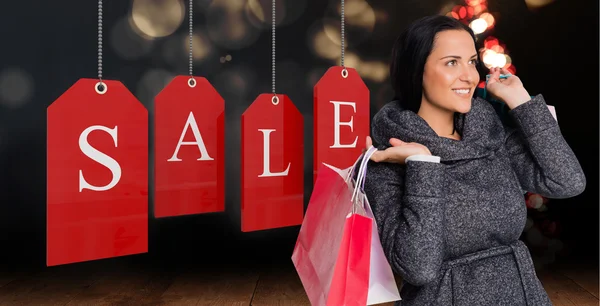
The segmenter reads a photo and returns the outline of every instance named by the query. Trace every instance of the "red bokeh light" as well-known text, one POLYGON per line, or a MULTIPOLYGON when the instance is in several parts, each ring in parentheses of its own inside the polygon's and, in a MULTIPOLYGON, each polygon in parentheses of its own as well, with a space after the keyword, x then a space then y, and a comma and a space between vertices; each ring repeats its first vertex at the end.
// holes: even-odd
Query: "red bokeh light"
POLYGON ((474 8, 472 7, 468 7, 467 10, 467 18, 471 19, 472 17, 473 19, 474 13, 474 8))
POLYGON ((467 17, 467 11, 466 7, 462 6, 461 5, 458 11, 458 14, 461 20, 462 19, 463 19, 467 17))
POLYGON ((499 44, 499 43, 498 39, 492 36, 488 36, 484 41, 484 45, 486 49, 492 49, 492 47, 499 44))
POLYGON ((512 64, 511 64, 506 68, 511 74, 516 75, 516 67, 512 64))

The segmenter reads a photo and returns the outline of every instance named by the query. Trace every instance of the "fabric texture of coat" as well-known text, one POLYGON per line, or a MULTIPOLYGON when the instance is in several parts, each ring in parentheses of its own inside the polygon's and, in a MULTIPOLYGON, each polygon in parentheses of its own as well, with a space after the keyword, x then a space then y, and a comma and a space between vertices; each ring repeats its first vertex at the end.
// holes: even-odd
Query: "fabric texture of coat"
POLYGON ((393 137, 409 142, 416 142, 427 146, 432 154, 441 157, 440 163, 410 160, 404 165, 369 161, 364 189, 373 210, 386 256, 395 273, 402 277, 401 300, 394 305, 454 305, 458 306, 493 305, 552 305, 536 274, 529 249, 519 238, 525 226, 527 215, 524 192, 529 191, 551 198, 568 198, 582 193, 586 185, 586 178, 576 157, 562 135, 559 126, 548 109, 542 95, 537 95, 527 102, 509 111, 514 127, 510 127, 503 123, 490 103, 480 98, 473 98, 470 112, 454 116, 455 127, 462 137, 458 140, 438 136, 425 120, 412 111, 404 109, 398 101, 389 102, 375 116, 372 123, 372 141, 380 150, 390 146, 389 139, 393 137))

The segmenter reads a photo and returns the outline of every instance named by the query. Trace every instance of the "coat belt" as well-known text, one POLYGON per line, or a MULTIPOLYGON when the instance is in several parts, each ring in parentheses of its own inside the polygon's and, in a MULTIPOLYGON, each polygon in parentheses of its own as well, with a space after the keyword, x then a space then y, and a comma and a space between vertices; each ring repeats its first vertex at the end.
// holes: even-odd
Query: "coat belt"
POLYGON ((539 305, 545 305, 545 301, 539 299, 544 298, 537 294, 540 288, 539 282, 535 273, 533 262, 530 255, 527 246, 520 240, 508 245, 494 247, 464 255, 458 258, 446 261, 442 265, 441 272, 443 276, 441 283, 451 284, 451 270, 456 267, 469 264, 473 262, 487 258, 509 254, 513 254, 516 263, 520 274, 521 281, 525 295, 526 302, 528 306, 539 305))

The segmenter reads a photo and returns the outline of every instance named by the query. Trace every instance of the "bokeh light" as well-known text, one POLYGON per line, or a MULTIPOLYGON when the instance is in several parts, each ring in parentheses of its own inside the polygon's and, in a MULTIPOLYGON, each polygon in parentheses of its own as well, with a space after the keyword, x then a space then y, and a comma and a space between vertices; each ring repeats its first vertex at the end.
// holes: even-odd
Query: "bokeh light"
POLYGON ((340 47, 341 47, 341 30, 339 26, 337 25, 335 21, 329 19, 329 20, 326 19, 323 24, 323 30, 329 40, 330 40, 335 44, 340 47))
MULTIPOLYGON (((378 15, 382 15, 387 19, 386 13, 376 12, 370 4, 364 0, 346 0, 345 3, 344 13, 345 31, 346 37, 350 37, 352 39, 346 39, 345 44, 346 46, 351 47, 359 45, 364 42, 367 41, 374 31, 377 21, 381 22, 384 20, 378 20, 378 15)), ((339 33, 341 28, 341 2, 338 0, 329 0, 328 12, 324 15, 327 22, 337 28, 337 32, 339 33)))
POLYGON ((504 47, 502 45, 498 44, 494 45, 490 48, 490 49, 496 52, 497 53, 504 53, 505 51, 504 47))
POLYGON ((124 59, 132 60, 137 59, 150 53, 154 44, 154 40, 144 38, 136 33, 131 16, 127 16, 127 17, 119 19, 112 28, 110 38, 110 45, 118 56, 124 59))
MULTIPOLYGON (((361 61, 360 57, 356 54, 352 52, 346 52, 344 58, 344 65, 347 67, 354 68, 358 71, 361 67, 361 61)), ((341 64, 341 57, 338 57, 336 61, 336 65, 340 66, 341 64)))
POLYGON ((487 9, 487 5, 485 4, 481 4, 473 6, 474 11, 474 15, 479 15, 486 11, 487 9))
POLYGON ((544 241, 544 237, 537 227, 532 227, 526 234, 527 239, 532 245, 537 247, 542 245, 544 241))
MULTIPOLYGON (((387 64, 383 62, 371 61, 363 61, 356 53, 350 52, 345 53, 345 67, 355 68, 360 75, 363 79, 367 79, 376 82, 382 82, 386 80, 389 74, 389 69, 387 64)), ((341 65, 341 57, 337 59, 336 65, 341 65)))
POLYGON ((525 2, 529 9, 538 9, 545 6, 550 4, 551 3, 555 1, 553 0, 525 0, 525 2))
POLYGON ((534 221, 530 218, 532 217, 527 217, 525 226, 524 231, 527 231, 533 227, 534 223, 534 221))
POLYGON ((335 31, 335 27, 330 24, 327 24, 328 20, 316 22, 311 26, 307 32, 308 45, 311 47, 310 49, 316 56, 330 60, 334 60, 341 55, 340 38, 331 33, 328 35, 325 30, 331 27, 330 33, 331 32, 335 31))
MULTIPOLYGON (((247 0, 244 11, 246 16, 252 25, 258 28, 263 28, 270 27, 272 22, 271 15, 271 0, 247 0)), ((283 26, 291 24, 299 19, 305 11, 306 9, 307 0, 276 0, 276 25, 283 26)))
POLYGON ((164 0, 160 1, 150 0, 133 0, 131 14, 131 18, 138 33, 146 38, 151 39, 168 36, 176 31, 182 23, 186 12, 184 4, 182 0, 164 0))
MULTIPOLYGON (((219 65, 218 61, 219 57, 217 50, 213 45, 209 38, 207 33, 200 27, 196 27, 193 31, 192 59, 194 66, 194 75, 204 76, 218 69, 219 65)), ((189 67, 189 33, 173 34, 165 39, 161 46, 161 52, 165 60, 172 68, 170 70, 179 74, 187 74, 189 67)))
POLYGON ((486 31, 488 27, 488 24, 485 19, 480 18, 473 20, 470 24, 470 28, 473 30, 474 34, 480 34, 486 31))
POLYGON ((455 19, 465 19, 467 16, 467 8, 461 5, 455 5, 452 11, 459 17, 455 19))
POLYGON ((489 28, 490 28, 494 27, 495 23, 495 19, 492 14, 489 13, 489 12, 485 12, 481 14, 479 18, 485 20, 488 27, 489 28))
MULTIPOLYGON (((256 80, 256 76, 252 69, 243 66, 241 67, 237 67, 229 66, 229 68, 223 69, 213 78, 215 88, 220 92, 224 99, 231 100, 238 100, 250 98, 249 94, 251 89, 257 85, 252 82, 256 80)), ((223 60, 226 60, 225 56, 223 60)))
MULTIPOLYGON (((376 16, 375 12, 369 3, 364 0, 350 0, 345 2, 345 7, 344 11, 345 15, 345 23, 348 25, 356 26, 364 28, 365 30, 372 31, 375 25, 376 21, 376 16)), ((341 17, 341 4, 338 8, 338 13, 341 17)))
POLYGON ((483 62, 485 66, 489 68, 492 67, 493 63, 494 63, 494 59, 497 53, 494 51, 490 49, 486 49, 484 50, 481 56, 483 62))
POLYGON ((488 36, 484 41, 484 47, 487 49, 491 49, 494 45, 498 45, 499 44, 499 40, 496 38, 492 36, 488 36))
POLYGON ((213 42, 219 46, 230 49, 241 49, 247 47, 256 42, 260 34, 260 30, 254 26, 251 25, 245 15, 246 1, 214 0, 209 6, 206 12, 207 29, 208 35, 213 42))
POLYGON ((465 1, 467 5, 473 7, 481 4, 485 4, 488 2, 485 0, 467 0, 465 1))
MULTIPOLYGON (((272 6, 271 1, 261 0, 247 0, 246 4, 244 8, 244 13, 247 18, 253 26, 260 29, 269 28, 272 26, 272 14, 271 10, 272 6)), ((281 25, 286 17, 286 5, 285 1, 278 0, 280 1, 276 1, 276 17, 275 15, 276 22, 276 26, 281 25)), ((244 2, 239 0, 237 1, 244 2)))
MULTIPOLYGON (((368 2, 364 0, 346 0, 344 9, 346 17, 359 15, 360 14, 369 8, 370 6, 368 2)), ((334 1, 330 1, 330 3, 334 3, 336 7, 337 13, 337 14, 341 16, 341 1, 337 0, 332 0, 334 1)))
POLYGON ((11 68, 0 71, 0 103, 5 106, 11 108, 18 108, 29 102, 33 94, 34 84, 32 76, 27 72, 19 68, 11 68))
POLYGON ((154 99, 159 93, 167 85, 171 82, 174 77, 172 73, 166 70, 160 69, 153 69, 146 72, 139 81, 137 87, 136 94, 135 94, 139 101, 147 107, 151 115, 153 115, 154 107, 149 107, 153 105, 154 99))
POLYGON ((515 64, 510 64, 506 69, 511 73, 515 75, 516 75, 517 71, 515 66, 513 65, 515 64))

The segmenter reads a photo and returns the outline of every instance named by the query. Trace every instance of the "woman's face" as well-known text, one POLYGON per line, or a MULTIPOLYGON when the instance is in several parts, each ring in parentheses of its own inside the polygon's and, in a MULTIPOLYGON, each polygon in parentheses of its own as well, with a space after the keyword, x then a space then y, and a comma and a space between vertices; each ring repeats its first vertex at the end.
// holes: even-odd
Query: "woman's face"
POLYGON ((424 68, 423 81, 423 102, 428 102, 434 106, 452 112, 467 113, 471 107, 471 100, 475 89, 479 81, 479 75, 476 68, 477 54, 472 37, 465 30, 448 30, 437 33, 432 51, 427 60, 424 68))

